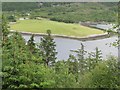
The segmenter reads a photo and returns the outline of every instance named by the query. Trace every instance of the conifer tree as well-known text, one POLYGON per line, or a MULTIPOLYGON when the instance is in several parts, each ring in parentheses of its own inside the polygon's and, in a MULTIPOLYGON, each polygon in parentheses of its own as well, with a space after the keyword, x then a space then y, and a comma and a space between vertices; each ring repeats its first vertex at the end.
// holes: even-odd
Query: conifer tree
POLYGON ((95 52, 93 52, 89 53, 89 58, 88 56, 87 62, 89 70, 90 70, 94 69, 97 64, 101 61, 102 61, 102 57, 101 54, 102 56, 101 50, 97 49, 99 48, 97 46, 95 49, 95 52))
POLYGON ((77 59, 74 55, 70 54, 69 57, 68 61, 67 61, 69 69, 69 73, 71 73, 75 75, 75 78, 77 82, 78 80, 78 74, 79 68, 79 64, 77 59))
POLYGON ((35 45, 34 38, 34 34, 33 34, 30 39, 27 43, 28 47, 32 54, 33 53, 35 52, 35 45))
POLYGON ((102 55, 101 50, 98 49, 98 47, 96 47, 95 58, 97 60, 96 63, 101 60, 102 60, 102 56, 100 55, 102 55))
POLYGON ((74 55, 70 54, 69 57, 68 61, 67 61, 69 68, 70 73, 76 74, 77 72, 78 74, 78 61, 74 55))
POLYGON ((2 77, 3 81, 3 87, 6 88, 14 88, 19 86, 20 84, 19 79, 18 79, 20 72, 19 74, 20 69, 20 65, 25 64, 26 62, 26 60, 30 60, 29 55, 26 48, 24 39, 22 38, 21 34, 20 34, 16 32, 14 33, 10 36, 9 37, 8 42, 9 40, 9 45, 5 45, 3 51, 3 57, 2 55, 3 61, 3 71, 2 69, 3 73, 3 79, 2 77))
POLYGON ((85 64, 86 66, 86 59, 84 57, 87 52, 84 50, 84 46, 81 42, 81 48, 77 50, 73 50, 72 52, 75 52, 77 55, 77 59, 79 66, 78 64, 79 69, 79 73, 80 71, 82 75, 83 74, 86 68, 85 64))
POLYGON ((8 24, 5 16, 3 14, 2 16, 2 33, 3 37, 2 42, 2 46, 4 46, 7 42, 7 41, 8 37, 7 39, 9 32, 8 27, 7 23, 8 24))
POLYGON ((50 65, 56 64, 55 63, 57 51, 56 53, 56 47, 55 49, 56 45, 52 36, 51 35, 51 31, 49 30, 47 30, 47 35, 42 38, 41 39, 40 47, 41 51, 42 58, 44 62, 47 66, 50 65))

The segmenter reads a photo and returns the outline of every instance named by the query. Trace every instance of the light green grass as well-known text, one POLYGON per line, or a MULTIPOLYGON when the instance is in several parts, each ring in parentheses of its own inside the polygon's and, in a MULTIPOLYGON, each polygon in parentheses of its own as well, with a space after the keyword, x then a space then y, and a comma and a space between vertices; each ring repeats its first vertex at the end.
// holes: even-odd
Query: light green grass
POLYGON ((70 36, 77 36, 81 37, 95 34, 102 34, 103 32, 103 31, 96 29, 91 28, 79 25, 80 24, 68 24, 61 22, 52 21, 44 19, 40 20, 22 20, 17 22, 16 24, 12 25, 11 26, 11 30, 22 31, 28 32, 39 33, 46 33, 46 29, 47 31, 48 29, 52 31, 52 34, 69 35, 70 36))

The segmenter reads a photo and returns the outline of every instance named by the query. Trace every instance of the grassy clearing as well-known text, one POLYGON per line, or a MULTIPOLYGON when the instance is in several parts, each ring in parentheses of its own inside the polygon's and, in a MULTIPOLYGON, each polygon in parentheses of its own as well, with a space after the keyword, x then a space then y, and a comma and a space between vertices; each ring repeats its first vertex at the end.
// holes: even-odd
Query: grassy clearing
POLYGON ((69 35, 70 36, 77 36, 81 37, 95 34, 102 34, 103 32, 103 31, 96 29, 91 28, 79 25, 80 24, 68 24, 61 22, 52 21, 44 19, 40 19, 42 20, 23 20, 19 21, 15 24, 11 25, 11 30, 23 31, 37 33, 46 33, 46 29, 47 31, 48 29, 52 31, 52 34, 69 35))

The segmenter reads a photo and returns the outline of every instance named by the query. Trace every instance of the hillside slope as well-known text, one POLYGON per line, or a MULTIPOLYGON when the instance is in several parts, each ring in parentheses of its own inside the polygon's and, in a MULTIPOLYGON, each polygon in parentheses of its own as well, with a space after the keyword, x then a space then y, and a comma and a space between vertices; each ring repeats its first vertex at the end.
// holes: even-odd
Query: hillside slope
POLYGON ((21 12, 25 11, 26 13, 26 11, 31 13, 31 17, 36 17, 40 16, 46 18, 50 18, 52 20, 59 21, 70 23, 74 23, 78 22, 77 23, 81 21, 95 21, 95 22, 99 21, 114 22, 117 20, 117 3, 109 3, 111 2, 103 3, 94 3, 96 2, 88 3, 29 3, 31 2, 23 3, 16 3, 12 2, 10 3, 6 2, 8 3, 3 3, 3 11, 13 11, 15 10, 21 12))

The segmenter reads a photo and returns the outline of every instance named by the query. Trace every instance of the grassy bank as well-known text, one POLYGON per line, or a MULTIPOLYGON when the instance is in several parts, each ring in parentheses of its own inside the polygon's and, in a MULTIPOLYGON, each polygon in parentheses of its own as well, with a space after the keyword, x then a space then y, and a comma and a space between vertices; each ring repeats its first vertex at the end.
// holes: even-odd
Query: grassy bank
POLYGON ((46 29, 47 31, 48 29, 52 31, 53 34, 67 35, 70 36, 79 36, 79 37, 91 35, 96 34, 101 34, 104 32, 98 29, 95 29, 79 25, 80 24, 68 24, 61 22, 51 21, 46 19, 42 19, 40 20, 21 20, 16 22, 18 23, 11 25, 11 30, 23 31, 37 33, 46 33, 46 29))

